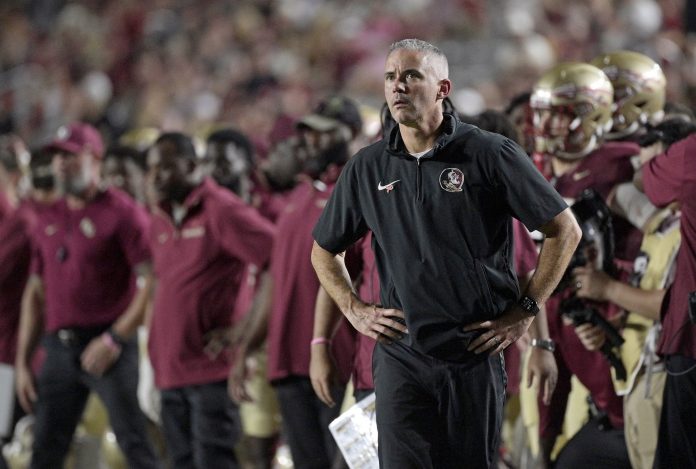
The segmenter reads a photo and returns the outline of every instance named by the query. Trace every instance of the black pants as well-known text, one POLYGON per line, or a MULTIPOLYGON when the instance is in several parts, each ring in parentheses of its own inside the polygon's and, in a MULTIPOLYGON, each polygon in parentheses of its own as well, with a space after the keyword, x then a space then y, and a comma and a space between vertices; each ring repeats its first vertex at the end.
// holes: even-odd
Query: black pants
POLYGON ((678 355, 669 355, 665 358, 668 374, 666 379, 654 467, 656 469, 687 468, 696 468, 696 360, 678 355))
POLYGON ((340 386, 332 391, 334 400, 338 404, 331 408, 319 400, 314 391, 309 377, 293 376, 273 383, 277 393, 283 422, 283 431, 291 452, 295 469, 326 469, 335 465, 340 456, 337 446, 328 428, 330 422, 338 416, 340 411, 340 403, 343 399, 345 388, 340 386))
POLYGON ((97 378, 83 371, 80 364, 80 355, 91 338, 99 334, 88 331, 83 334, 79 333, 70 345, 53 334, 44 338, 45 360, 38 378, 38 398, 35 408, 34 438, 31 469, 53 469, 61 466, 70 446, 75 429, 82 415, 90 390, 98 394, 108 411, 110 423, 130 468, 157 468, 158 464, 154 452, 146 435, 146 419, 139 407, 137 399, 138 369, 138 347, 135 339, 130 340, 123 348, 120 357, 102 377, 97 378))
POLYGON ((447 362, 423 355, 396 341, 389 345, 378 343, 373 354, 373 370, 375 386, 379 460, 381 469, 409 469, 488 468, 492 466, 499 443, 500 428, 502 423, 506 380, 501 356, 476 356, 464 363, 447 362))
POLYGON ((360 390, 355 390, 353 394, 356 401, 357 403, 371 394, 374 393, 374 389, 364 389, 360 390))
POLYGON ((592 418, 566 444, 556 460, 554 469, 583 469, 587 468, 598 469, 632 469, 625 441, 624 430, 611 428, 607 429, 600 429, 599 423, 592 418))
POLYGON ((173 468, 178 469, 192 468, 205 469, 213 468, 228 469, 238 468, 238 464, 234 448, 241 435, 241 426, 237 405, 228 398, 226 381, 166 390, 161 391, 161 409, 163 429, 168 453, 171 459, 173 468))

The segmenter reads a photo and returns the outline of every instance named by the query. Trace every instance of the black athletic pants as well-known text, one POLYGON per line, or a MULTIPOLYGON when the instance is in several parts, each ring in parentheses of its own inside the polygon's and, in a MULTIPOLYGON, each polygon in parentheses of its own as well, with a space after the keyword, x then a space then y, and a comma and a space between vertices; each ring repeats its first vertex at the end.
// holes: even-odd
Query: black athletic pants
POLYGON ((146 428, 146 419, 139 406, 137 399, 138 369, 138 346, 135 338, 130 339, 123 347, 120 357, 102 377, 95 377, 82 370, 79 359, 87 344, 105 328, 65 330, 45 337, 43 343, 46 357, 37 381, 38 400, 35 406, 34 440, 31 469, 53 469, 61 467, 72 441, 75 429, 81 417, 90 391, 98 394, 108 411, 110 423, 129 466, 140 469, 153 469, 159 466, 153 449, 148 439, 146 428))
POLYGON ((493 465, 499 441, 505 395, 506 379, 501 355, 474 356, 465 363, 447 362, 423 355, 398 341, 389 345, 378 343, 373 354, 373 370, 375 385, 379 459, 381 469, 411 469, 488 468, 493 465))
POLYGON ((668 355, 665 359, 668 373, 664 390, 662 410, 654 465, 654 469, 691 468, 696 468, 696 360, 678 355, 668 355))
POLYGON ((596 419, 591 419, 566 443, 555 462, 554 469, 583 469, 587 468, 598 469, 632 469, 625 440, 623 428, 612 428, 602 429, 596 419))
POLYGON ((278 397, 283 423, 284 434, 291 451, 294 467, 298 469, 329 469, 342 461, 338 448, 328 428, 330 423, 339 415, 340 407, 346 388, 341 386, 331 390, 337 406, 331 407, 326 406, 316 395, 313 389, 309 378, 302 376, 292 376, 287 378, 273 382, 278 397))

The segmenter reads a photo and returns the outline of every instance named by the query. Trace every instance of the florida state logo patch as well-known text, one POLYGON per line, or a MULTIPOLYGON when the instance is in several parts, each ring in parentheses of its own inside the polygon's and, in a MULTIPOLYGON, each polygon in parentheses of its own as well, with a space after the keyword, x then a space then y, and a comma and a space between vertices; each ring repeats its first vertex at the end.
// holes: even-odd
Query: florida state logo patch
POLYGON ((440 175, 440 185, 443 190, 450 192, 461 192, 463 187, 464 179, 464 174, 460 169, 456 168, 445 168, 440 175))

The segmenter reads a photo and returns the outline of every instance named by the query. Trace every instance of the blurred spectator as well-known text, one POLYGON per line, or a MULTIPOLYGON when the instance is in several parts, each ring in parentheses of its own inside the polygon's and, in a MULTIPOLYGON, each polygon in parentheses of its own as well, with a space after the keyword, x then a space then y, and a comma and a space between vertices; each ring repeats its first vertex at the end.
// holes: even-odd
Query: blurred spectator
POLYGON ((28 142, 43 140, 59 125, 78 119, 94 121, 112 141, 130 127, 149 126, 194 132, 219 120, 228 122, 260 142, 267 142, 276 116, 305 116, 315 98, 339 89, 375 106, 382 102, 375 73, 382 67, 379 52, 398 36, 426 35, 441 44, 451 59, 453 80, 482 99, 485 107, 503 107, 515 94, 530 89, 540 74, 558 60, 587 60, 605 51, 630 48, 649 55, 664 67, 669 82, 668 99, 693 107, 696 102, 696 46, 685 33, 694 27, 682 13, 694 11, 687 1, 580 2, 569 5, 557 0, 498 0, 486 3, 463 1, 435 5, 434 0, 376 3, 367 0, 318 2, 302 0, 215 2, 192 5, 172 0, 156 3, 110 0, 96 4, 82 0, 22 8, 19 2, 5 2, 0 9, 0 128, 15 131, 28 142))

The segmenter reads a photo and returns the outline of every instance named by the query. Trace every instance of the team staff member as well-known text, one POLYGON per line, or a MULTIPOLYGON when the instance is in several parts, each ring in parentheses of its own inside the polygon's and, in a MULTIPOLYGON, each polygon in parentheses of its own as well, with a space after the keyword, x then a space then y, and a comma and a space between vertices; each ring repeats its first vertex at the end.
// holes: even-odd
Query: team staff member
POLYGON ((226 382, 230 364, 227 353, 206 354, 207 334, 217 329, 230 327, 236 299, 247 263, 263 266, 267 261, 272 246, 273 226, 242 200, 210 179, 202 179, 196 152, 190 138, 180 133, 165 133, 158 138, 148 154, 149 178, 159 203, 153 210, 150 244, 152 250, 156 284, 148 347, 155 375, 155 383, 161 391, 163 429, 174 468, 230 468, 238 466, 234 446, 240 435, 240 426, 237 406, 228 398, 226 382))
POLYGON ((20 160, 23 154, 28 155, 23 143, 17 137, 3 134, 0 138, 0 241, 0 320, 0 363, 13 365, 15 360, 16 345, 22 293, 27 280, 29 269, 30 247, 27 218, 23 213, 19 188, 22 175, 20 160))
POLYGON ((314 231, 313 263, 323 286, 357 330, 379 340, 373 355, 380 465, 385 468, 491 467, 498 444, 506 384, 499 353, 525 333, 539 308, 559 280, 580 237, 579 228, 566 205, 535 168, 522 149, 509 140, 459 122, 454 115, 442 113, 442 101, 451 90, 446 56, 436 47, 414 38, 392 44, 385 65, 384 90, 391 114, 399 124, 388 138, 364 149, 350 160, 314 231), (369 230, 374 234, 383 308, 363 303, 352 290, 341 253, 369 230), (525 293, 520 296, 512 265, 512 214, 530 227, 546 234, 537 269, 525 293))
MULTIPOLYGON (((243 435, 240 445, 244 450, 250 469, 270 469, 275 455, 280 427, 280 416, 277 399, 275 392, 266 378, 267 355, 264 347, 253 358, 256 365, 249 384, 249 392, 254 399, 250 402, 239 402, 239 412, 243 435)), ((252 204, 252 194, 261 188, 255 181, 255 156, 254 147, 246 135, 232 128, 220 128, 209 135, 206 140, 206 159, 211 176, 219 185, 228 189, 248 204, 252 204)), ((259 266, 248 263, 237 296, 232 321, 234 333, 228 328, 219 329, 209 334, 210 338, 206 347, 210 354, 234 344, 238 341, 237 333, 244 329, 261 274, 259 266)), ((259 206, 254 207, 266 218, 267 212, 259 206)), ((262 198, 268 203, 272 198, 262 198)))
POLYGON ((138 406, 137 395, 138 369, 138 351, 134 332, 142 321, 151 281, 150 254, 146 239, 147 215, 128 195, 116 189, 100 190, 100 164, 104 145, 97 130, 88 124, 77 123, 59 131, 58 138, 47 147, 54 155, 57 181, 62 185, 65 196, 57 202, 36 212, 37 222, 32 232, 34 247, 30 277, 23 298, 16 364, 18 398, 26 411, 36 413, 31 468, 60 468, 69 448, 75 428, 81 416, 90 390, 95 391, 106 405, 114 432, 130 466, 141 468, 157 467, 155 456, 146 436, 145 418, 138 406), (46 358, 35 386, 30 367, 31 360, 42 333, 46 358), (140 290, 135 286, 138 274, 144 279, 140 290))
MULTIPOLYGON (((312 340, 314 311, 319 284, 310 261, 312 242, 311 230, 327 201, 343 166, 349 157, 348 144, 360 132, 362 121, 356 105, 350 99, 340 96, 332 96, 322 101, 314 113, 304 117, 300 122, 299 129, 302 143, 296 150, 296 156, 302 164, 303 180, 289 195, 287 204, 277 220, 277 234, 271 255, 270 275, 262 278, 258 293, 267 300, 256 303, 263 306, 253 311, 240 348, 242 352, 235 359, 238 365, 231 377, 233 394, 239 400, 247 399, 244 375, 245 356, 262 342, 259 338, 268 337, 268 376, 277 393, 283 421, 284 435, 290 447, 294 466, 299 469, 327 468, 343 462, 328 428, 329 423, 338 416, 339 408, 327 408, 314 393, 310 379, 310 347, 320 345, 312 340)), ((337 400, 344 395, 346 384, 349 378, 354 339, 350 326, 344 322, 332 340, 332 351, 340 372, 340 384, 332 389, 332 397, 337 400)), ((325 337, 320 342, 328 342, 330 338, 325 337)))
POLYGON ((683 467, 696 467, 696 421, 693 417, 696 413, 696 324, 696 211, 696 160, 693 156, 696 149, 696 133, 674 144, 664 153, 649 161, 642 169, 642 182, 645 193, 654 205, 663 206, 679 201, 681 213, 681 244, 677 257, 675 279, 663 302, 662 327, 657 353, 664 357, 667 373, 654 468, 683 467))
MULTIPOLYGON (((13 366, 15 359, 22 293, 28 277, 30 255, 29 226, 30 222, 27 206, 22 202, 20 184, 22 177, 23 156, 29 155, 22 141, 14 135, 1 135, 0 140, 0 320, 0 364, 13 366)), ((23 414, 12 390, 13 382, 9 381, 0 384, 4 398, 0 406, 13 412, 7 434, 0 428, 0 446, 11 439, 15 424, 23 414)), ((7 469, 7 463, 0 453, 0 468, 7 469)))

